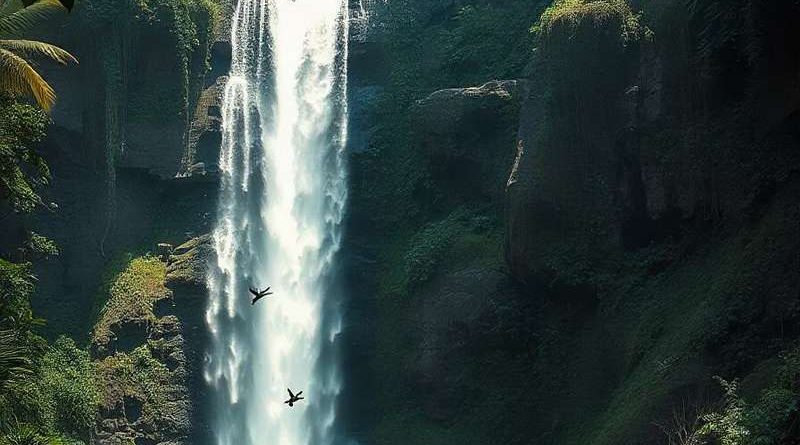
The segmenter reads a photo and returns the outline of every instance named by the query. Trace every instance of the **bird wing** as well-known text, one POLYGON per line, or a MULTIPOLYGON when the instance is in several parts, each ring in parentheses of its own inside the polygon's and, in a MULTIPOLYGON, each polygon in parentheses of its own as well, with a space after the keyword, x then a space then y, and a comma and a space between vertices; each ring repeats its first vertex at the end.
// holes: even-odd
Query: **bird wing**
POLYGON ((251 287, 249 289, 250 293, 251 293, 255 296, 259 296, 259 292, 255 290, 251 287))

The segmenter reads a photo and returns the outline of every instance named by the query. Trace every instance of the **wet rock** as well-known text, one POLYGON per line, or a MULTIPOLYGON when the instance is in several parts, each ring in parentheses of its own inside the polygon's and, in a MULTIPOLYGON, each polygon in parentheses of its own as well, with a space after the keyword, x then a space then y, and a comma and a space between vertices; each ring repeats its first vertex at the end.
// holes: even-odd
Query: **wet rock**
POLYGON ((159 243, 157 246, 157 252, 160 258, 163 262, 167 262, 171 253, 172 253, 173 247, 171 244, 165 243, 159 243))
POLYGON ((489 201, 499 205, 503 199, 503 192, 508 176, 508 170, 514 156, 515 131, 518 125, 518 112, 520 101, 520 91, 525 82, 515 80, 491 81, 478 87, 439 90, 416 102, 412 110, 418 123, 417 136, 423 149, 429 153, 433 177, 437 187, 448 195, 467 201, 489 201))
POLYGON ((499 272, 479 266, 470 266, 439 276, 421 291, 422 304, 417 311, 419 345, 415 356, 409 366, 419 391, 420 402, 427 416, 438 421, 446 421, 454 418, 473 401, 475 394, 465 381, 460 370, 475 354, 476 339, 488 334, 481 331, 481 319, 485 318, 492 307, 491 303, 494 298, 500 298, 499 288, 506 278, 499 272))
POLYGON ((204 235, 198 238, 194 238, 179 246, 175 249, 167 269, 166 284, 168 287, 185 286, 190 286, 204 289, 205 285, 206 273, 208 262, 213 254, 210 235, 204 235))

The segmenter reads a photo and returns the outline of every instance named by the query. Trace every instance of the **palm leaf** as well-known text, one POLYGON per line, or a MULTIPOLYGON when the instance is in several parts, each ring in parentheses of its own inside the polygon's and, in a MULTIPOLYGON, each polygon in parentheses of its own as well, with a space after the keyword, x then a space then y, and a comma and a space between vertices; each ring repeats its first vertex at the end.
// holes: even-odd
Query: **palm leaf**
POLYGON ((0 0, 0 17, 3 17, 17 11, 17 10, 21 9, 25 6, 22 2, 22 0, 0 0))
POLYGON ((19 9, 0 18, 0 36, 10 36, 19 35, 29 30, 41 22, 61 13, 65 12, 66 7, 57 0, 39 0, 29 6, 19 9))
MULTIPOLYGON (((69 11, 71 11, 74 5, 74 0, 59 0, 60 3, 69 11)), ((29 6, 39 0, 23 0, 23 2, 25 6, 29 6)))
POLYGON ((8 329, 4 330, 0 330, 0 388, 4 389, 10 384, 32 373, 32 364, 28 351, 21 343, 17 332, 8 329))
POLYGON ((55 94, 52 88, 33 68, 26 60, 6 49, 0 48, 0 91, 4 91, 13 95, 31 94, 39 105, 48 112, 55 101, 55 94))
POLYGON ((78 63, 76 59, 68 52, 54 45, 43 42, 26 40, 14 39, 16 40, 0 40, 0 48, 8 50, 18 54, 23 54, 29 56, 43 56, 51 59, 61 64, 66 64, 69 62, 78 63))

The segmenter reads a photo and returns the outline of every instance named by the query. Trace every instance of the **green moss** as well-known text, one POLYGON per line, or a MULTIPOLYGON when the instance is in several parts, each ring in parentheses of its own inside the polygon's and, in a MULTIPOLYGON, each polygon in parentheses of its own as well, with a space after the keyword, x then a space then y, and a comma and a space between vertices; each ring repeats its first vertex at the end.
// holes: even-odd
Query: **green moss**
POLYGON ((637 41, 649 31, 640 24, 640 14, 634 14, 626 0, 557 0, 546 9, 532 28, 533 32, 542 37, 551 38, 557 35, 569 38, 574 38, 579 30, 587 26, 600 31, 610 28, 618 28, 618 35, 622 42, 626 44, 637 41))
POLYGON ((422 284, 431 278, 444 258, 445 254, 456 238, 464 229, 463 225, 459 219, 459 215, 453 214, 444 220, 430 224, 420 230, 413 238, 409 249, 405 256, 405 271, 409 282, 412 286, 422 284))
POLYGON ((114 281, 109 292, 109 298, 101 312, 100 318, 95 327, 93 335, 93 342, 97 344, 104 344, 111 340, 113 326, 125 320, 134 320, 150 323, 154 321, 153 306, 154 302, 169 296, 169 291, 164 284, 166 273, 166 265, 158 259, 153 257, 140 257, 132 260, 128 266, 114 281))
MULTIPOLYGON (((593 421, 587 421, 582 428, 575 428, 564 443, 610 445, 642 436, 652 423, 661 416, 665 401, 690 385, 712 385, 711 374, 696 357, 722 362, 717 372, 746 368, 777 353, 761 343, 760 331, 776 320, 761 320, 763 296, 768 295, 788 306, 784 311, 794 311, 789 295, 794 293, 791 282, 775 279, 775 272, 788 263, 796 263, 797 240, 792 227, 794 214, 784 210, 792 199, 793 190, 786 190, 775 201, 757 225, 728 239, 713 239, 708 249, 696 252, 678 266, 652 278, 647 262, 636 264, 641 258, 619 271, 621 287, 606 295, 601 311, 601 322, 610 328, 624 358, 620 366, 629 371, 610 396, 608 404, 600 409, 593 421)), ((666 253, 655 249, 648 253, 658 258, 666 253)), ((668 255, 686 255, 679 250, 668 255)), ((584 412, 584 419, 592 416, 584 412)))
POLYGON ((108 410, 114 410, 123 403, 126 397, 134 399, 142 403, 142 421, 157 426, 162 419, 173 419, 175 406, 169 403, 168 394, 175 386, 169 369, 154 357, 146 344, 137 348, 130 353, 118 353, 97 362, 98 382, 101 389, 101 406, 108 410))

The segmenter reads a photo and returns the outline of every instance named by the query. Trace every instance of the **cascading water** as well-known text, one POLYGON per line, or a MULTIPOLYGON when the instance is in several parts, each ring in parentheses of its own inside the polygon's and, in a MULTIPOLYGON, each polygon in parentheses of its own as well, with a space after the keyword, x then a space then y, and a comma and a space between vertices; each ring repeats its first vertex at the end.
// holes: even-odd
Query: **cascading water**
POLYGON ((232 66, 224 94, 222 119, 223 137, 220 155, 221 187, 217 224, 213 236, 216 259, 208 274, 209 304, 206 316, 211 338, 204 375, 213 392, 211 421, 216 445, 323 445, 332 443, 336 396, 341 388, 333 342, 341 324, 330 274, 340 238, 340 226, 346 194, 343 152, 346 136, 346 69, 348 26, 348 0, 238 0, 231 24, 232 66), (251 306, 249 287, 271 287, 275 294, 251 306), (306 399, 291 408, 284 404, 288 388, 302 392, 306 399))

